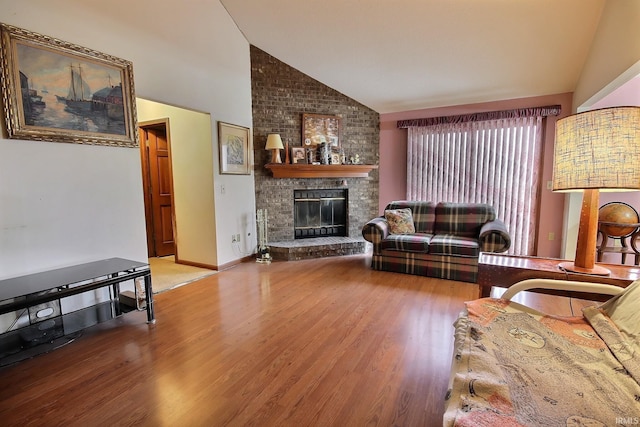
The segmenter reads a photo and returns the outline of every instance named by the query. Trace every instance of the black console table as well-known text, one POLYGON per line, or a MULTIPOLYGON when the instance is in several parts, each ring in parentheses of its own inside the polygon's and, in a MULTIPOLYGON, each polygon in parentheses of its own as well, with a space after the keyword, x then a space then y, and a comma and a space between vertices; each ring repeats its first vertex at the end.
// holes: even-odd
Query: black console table
MULTIPOLYGON (((113 292, 111 299, 108 303, 108 310, 117 316, 123 313, 120 304, 120 283, 142 277, 145 285, 145 295, 147 318, 148 323, 155 323, 155 317, 153 307, 153 295, 150 268, 148 264, 120 258, 111 258, 3 280, 0 280, 0 315, 24 309, 37 310, 39 305, 59 300, 63 298, 110 286, 113 292)), ((55 324, 64 322, 66 317, 73 318, 74 312, 66 314, 50 309, 54 313, 41 316, 37 313, 30 313, 30 324, 35 324, 47 322, 55 324)), ((4 333, 0 332, 0 339, 17 331, 10 330, 4 333)), ((30 332, 22 331, 23 335, 30 332)))
POLYGON ((119 315, 119 283, 139 277, 144 277, 145 286, 147 318, 150 323, 155 322, 150 268, 148 264, 120 258, 113 258, 67 267, 23 276, 7 279, 0 281, 0 315, 32 306, 108 286, 113 287, 117 310, 119 315))

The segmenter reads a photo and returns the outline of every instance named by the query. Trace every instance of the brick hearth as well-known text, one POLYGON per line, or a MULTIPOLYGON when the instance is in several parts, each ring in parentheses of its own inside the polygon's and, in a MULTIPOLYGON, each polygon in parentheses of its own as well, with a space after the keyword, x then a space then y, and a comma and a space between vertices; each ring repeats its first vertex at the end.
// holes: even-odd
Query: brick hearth
POLYGON ((311 238, 269 243, 271 257, 275 260, 290 261, 333 256, 352 255, 364 253, 366 250, 366 241, 361 238, 339 237, 322 237, 320 238, 311 238))

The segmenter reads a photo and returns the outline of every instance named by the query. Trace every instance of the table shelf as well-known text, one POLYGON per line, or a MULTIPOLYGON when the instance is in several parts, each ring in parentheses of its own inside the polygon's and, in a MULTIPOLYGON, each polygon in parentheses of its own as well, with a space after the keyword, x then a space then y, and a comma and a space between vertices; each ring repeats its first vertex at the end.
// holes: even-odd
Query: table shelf
POLYGON ((117 317, 129 309, 120 304, 120 283, 134 280, 139 279, 144 280, 145 296, 145 305, 148 323, 155 322, 150 268, 148 264, 120 258, 112 258, 6 279, 0 281, 0 315, 15 312, 16 322, 24 316, 20 326, 0 332, 0 366, 28 356, 40 346, 73 339, 74 334, 97 322, 117 317), (109 300, 76 310, 64 310, 60 302, 66 298, 105 288, 109 290, 109 300), (29 351, 24 354, 19 354, 25 350, 29 351))

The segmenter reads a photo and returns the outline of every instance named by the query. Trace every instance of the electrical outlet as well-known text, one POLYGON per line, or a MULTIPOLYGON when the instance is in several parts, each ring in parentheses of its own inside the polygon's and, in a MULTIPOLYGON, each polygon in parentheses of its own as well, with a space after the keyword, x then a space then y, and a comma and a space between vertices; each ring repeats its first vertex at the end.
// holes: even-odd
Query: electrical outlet
POLYGON ((553 232, 549 232, 548 236, 548 240, 551 241, 553 241, 555 238, 555 233, 553 232))
POLYGON ((237 238, 235 234, 233 236, 232 234, 232 238, 231 242, 233 243, 236 243, 237 242, 237 238))
POLYGON ((238 233, 236 236, 236 242, 237 242, 239 243, 241 239, 241 235, 238 233))

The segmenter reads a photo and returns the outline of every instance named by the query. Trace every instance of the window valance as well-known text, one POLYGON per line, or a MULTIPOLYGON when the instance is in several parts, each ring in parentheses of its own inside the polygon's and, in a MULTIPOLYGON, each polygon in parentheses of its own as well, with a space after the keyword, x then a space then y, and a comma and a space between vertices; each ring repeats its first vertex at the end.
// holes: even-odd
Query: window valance
POLYGON ((424 126, 429 126, 441 124, 449 124, 471 122, 493 120, 511 118, 536 117, 542 117, 559 115, 561 111, 561 105, 554 105, 551 106, 505 110, 499 111, 473 113, 471 114, 436 117, 402 120, 397 121, 397 128, 404 128, 424 126))

